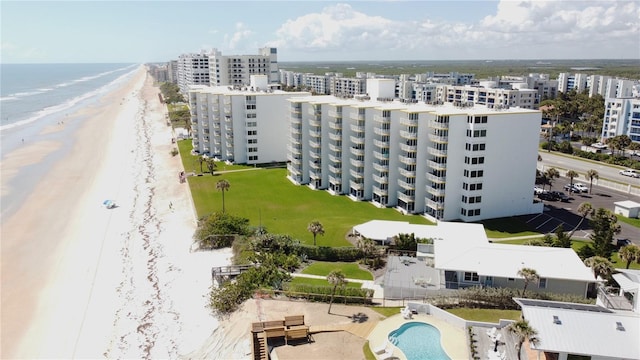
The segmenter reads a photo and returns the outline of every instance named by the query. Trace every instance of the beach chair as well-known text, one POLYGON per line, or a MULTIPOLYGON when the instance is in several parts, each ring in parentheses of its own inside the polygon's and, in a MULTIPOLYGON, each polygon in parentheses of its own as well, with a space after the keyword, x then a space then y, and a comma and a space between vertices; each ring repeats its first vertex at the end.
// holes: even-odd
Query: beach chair
POLYGON ((392 359, 394 358, 393 353, 393 348, 387 348, 384 353, 376 357, 380 360, 387 360, 392 359))
POLYGON ((376 354, 380 354, 384 353, 387 349, 389 344, 387 339, 383 343, 376 347, 372 349, 373 353, 376 354))

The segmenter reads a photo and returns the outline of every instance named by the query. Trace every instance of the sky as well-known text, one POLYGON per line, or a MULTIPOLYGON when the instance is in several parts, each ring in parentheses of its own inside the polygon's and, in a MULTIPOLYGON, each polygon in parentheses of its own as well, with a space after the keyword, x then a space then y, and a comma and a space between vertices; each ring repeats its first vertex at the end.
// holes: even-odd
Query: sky
POLYGON ((266 46, 277 47, 279 61, 455 60, 548 59, 640 59, 640 1, 597 0, 585 1, 500 0, 344 1, 41 1, 0 1, 0 63, 131 63, 166 62, 184 53, 196 53, 214 48, 226 55, 258 54, 258 49, 266 46))

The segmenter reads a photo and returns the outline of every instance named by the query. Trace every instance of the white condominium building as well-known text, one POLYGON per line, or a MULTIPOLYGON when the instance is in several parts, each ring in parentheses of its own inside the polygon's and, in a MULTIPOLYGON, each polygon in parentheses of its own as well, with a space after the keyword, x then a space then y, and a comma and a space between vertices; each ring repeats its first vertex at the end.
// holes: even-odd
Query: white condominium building
POLYGON ((531 109, 537 107, 538 101, 538 90, 524 88, 520 89, 505 89, 492 87, 493 83, 491 82, 482 87, 474 86, 457 86, 441 85, 437 87, 436 96, 436 101, 452 103, 468 103, 482 105, 486 105, 489 107, 517 107, 531 109))
MULTIPOLYGON (((356 201, 370 201, 378 207, 394 207, 405 213, 423 213, 434 219, 470 221, 542 212, 542 203, 534 203, 532 188, 534 186, 541 112, 518 108, 500 109, 478 106, 430 105, 422 103, 410 104, 397 101, 378 101, 363 97, 352 99, 337 98, 333 96, 315 96, 290 99, 290 116, 288 162, 288 177, 294 184, 305 184, 314 189, 324 189, 335 195, 346 195, 356 201)), ((373 99, 384 99, 389 92, 371 95, 373 99)))
POLYGON ((259 49, 259 54, 255 55, 233 55, 223 56, 221 52, 215 49, 211 52, 209 60, 209 76, 211 86, 226 85, 248 85, 252 75, 267 75, 269 83, 279 83, 279 74, 277 58, 277 49, 267 47, 259 49))
POLYGON ((267 75, 255 77, 247 88, 224 86, 211 87, 195 86, 190 89, 188 98, 191 112, 192 139, 194 150, 201 154, 205 154, 218 159, 237 163, 254 164, 285 161, 287 157, 287 145, 286 138, 289 128, 287 99, 310 96, 309 92, 285 92, 277 90, 270 90, 267 85, 267 75))
POLYGON ((607 98, 605 101, 605 113, 603 121, 602 138, 605 139, 614 137, 620 135, 627 135, 633 142, 640 142, 640 98, 607 98))
POLYGON ((587 74, 579 73, 572 74, 566 73, 559 73, 558 78, 558 91, 565 93, 575 89, 577 93, 580 93, 587 89, 587 82, 588 76, 587 74))
POLYGON ((197 85, 209 85, 209 53, 202 51, 199 53, 181 54, 178 59, 177 76, 177 83, 182 94, 187 94, 190 86, 197 85))

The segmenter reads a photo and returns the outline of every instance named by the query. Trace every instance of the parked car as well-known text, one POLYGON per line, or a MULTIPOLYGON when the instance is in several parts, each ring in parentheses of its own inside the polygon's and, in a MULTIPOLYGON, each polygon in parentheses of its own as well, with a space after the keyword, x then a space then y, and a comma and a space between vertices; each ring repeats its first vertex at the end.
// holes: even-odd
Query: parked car
POLYGON ((621 175, 628 176, 636 178, 640 177, 640 173, 636 170, 632 169, 624 169, 626 170, 622 170, 619 172, 621 175))
POLYGON ((539 187, 534 187, 534 194, 538 195, 542 193, 547 192, 547 191, 539 187))
POLYGON ((549 192, 545 191, 545 192, 540 193, 537 195, 539 199, 544 200, 555 201, 559 200, 549 192))
POLYGON ((631 241, 630 240, 625 238, 624 239, 618 238, 620 239, 616 239, 616 247, 619 248, 630 245, 631 243, 631 241))
POLYGON ((572 199, 563 192, 559 191, 551 191, 550 194, 557 200, 559 200, 563 202, 569 202, 570 199, 572 199))
POLYGON ((574 184, 574 187, 580 191, 578 192, 585 193, 589 191, 587 190, 589 190, 587 186, 583 184, 577 183, 578 184, 574 184))
POLYGON ((570 185, 572 184, 568 184, 564 186, 564 190, 565 190, 569 192, 578 193, 586 192, 589 190, 588 189, 585 185, 581 184, 576 184, 570 185))

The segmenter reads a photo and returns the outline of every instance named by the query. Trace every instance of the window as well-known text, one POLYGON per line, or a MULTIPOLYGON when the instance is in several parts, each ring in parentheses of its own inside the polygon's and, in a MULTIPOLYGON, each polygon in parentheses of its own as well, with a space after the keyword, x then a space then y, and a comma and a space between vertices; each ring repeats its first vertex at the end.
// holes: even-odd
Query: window
POLYGON ((547 282, 546 278, 539 278, 538 285, 539 288, 541 289, 545 289, 546 287, 546 282, 547 282))
POLYGON ((253 113, 250 113, 246 114, 246 117, 249 118, 256 118, 257 116, 257 114, 253 113))
POLYGON ((257 152, 258 150, 258 148, 256 147, 249 147, 248 150, 248 152, 257 152))
POLYGON ((256 105, 254 104, 249 104, 247 105, 246 106, 246 110, 254 110, 256 109, 256 105))
POLYGON ((257 126, 257 122, 253 121, 251 122, 247 122, 246 125, 248 127, 255 127, 257 126))
POLYGON ((476 116, 474 119, 474 123, 478 124, 479 123, 487 123, 487 116, 476 116))
POLYGON ((508 278, 508 281, 512 282, 516 280, 513 278, 508 278))
POLYGON ((248 144, 256 144, 258 143, 257 139, 248 139, 248 144))
POLYGON ((255 136, 257 135, 257 131, 255 130, 249 130, 251 131, 247 131, 247 135, 250 136, 255 136))
POLYGON ((483 170, 472 170, 474 171, 467 170, 465 169, 463 173, 464 177, 470 177, 474 178, 479 177, 483 177, 483 170))
POLYGON ((464 272, 464 281, 467 282, 479 282, 479 277, 477 273, 475 272, 464 272))
POLYGON ((258 160, 258 156, 256 155, 254 156, 249 156, 248 159, 250 161, 256 161, 258 160))

